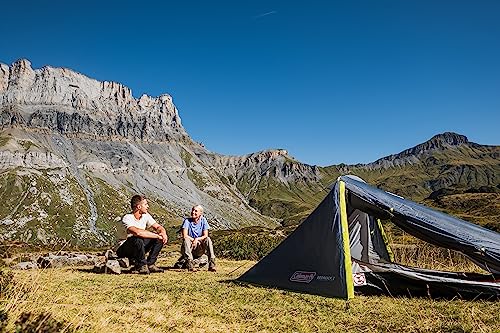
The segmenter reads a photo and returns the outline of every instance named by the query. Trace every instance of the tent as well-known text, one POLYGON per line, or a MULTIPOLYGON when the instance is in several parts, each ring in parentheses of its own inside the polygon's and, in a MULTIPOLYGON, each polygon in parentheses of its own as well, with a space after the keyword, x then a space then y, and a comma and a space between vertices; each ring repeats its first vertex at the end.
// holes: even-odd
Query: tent
POLYGON ((382 294, 394 296, 424 296, 436 298, 500 299, 500 234, 482 227, 437 211, 369 185, 356 176, 340 176, 327 196, 302 224, 270 253, 237 279, 237 281, 306 293, 348 299, 354 297, 355 291, 364 294, 382 294), (487 272, 487 274, 446 272, 408 267, 393 262, 393 255, 382 227, 381 220, 390 220, 406 232, 431 244, 461 252, 487 272))

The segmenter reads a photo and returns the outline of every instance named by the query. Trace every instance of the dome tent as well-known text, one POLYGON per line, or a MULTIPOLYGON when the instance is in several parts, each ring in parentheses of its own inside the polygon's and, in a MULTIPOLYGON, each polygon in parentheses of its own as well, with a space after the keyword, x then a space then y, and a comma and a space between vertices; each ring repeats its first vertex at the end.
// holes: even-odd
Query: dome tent
POLYGON ((348 299, 354 297, 355 290, 365 294, 376 294, 418 296, 500 299, 500 283, 496 282, 500 275, 500 234, 465 221, 431 209, 369 185, 359 178, 352 176, 341 176, 337 180, 329 194, 301 225, 270 253, 241 276, 237 281, 307 293, 348 299), (408 233, 431 244, 461 252, 490 274, 444 272, 407 267, 393 262, 393 256, 382 227, 381 220, 390 220, 408 233))

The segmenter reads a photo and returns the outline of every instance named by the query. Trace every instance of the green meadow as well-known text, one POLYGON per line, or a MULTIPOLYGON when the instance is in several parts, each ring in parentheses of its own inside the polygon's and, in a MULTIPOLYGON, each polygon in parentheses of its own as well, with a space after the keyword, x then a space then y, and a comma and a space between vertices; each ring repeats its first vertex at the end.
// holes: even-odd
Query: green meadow
MULTIPOLYGON (((500 302, 452 300, 436 300, 424 298, 399 298, 367 296, 358 295, 350 301, 240 284, 233 281, 256 262, 247 260, 218 260, 218 272, 213 273, 202 270, 195 272, 171 270, 147 276, 134 274, 109 275, 92 273, 90 267, 20 271, 2 270, 2 285, 0 303, 0 332, 238 332, 476 332, 500 332, 500 302)), ((168 267, 174 263, 175 258, 161 258, 159 266, 168 267)))

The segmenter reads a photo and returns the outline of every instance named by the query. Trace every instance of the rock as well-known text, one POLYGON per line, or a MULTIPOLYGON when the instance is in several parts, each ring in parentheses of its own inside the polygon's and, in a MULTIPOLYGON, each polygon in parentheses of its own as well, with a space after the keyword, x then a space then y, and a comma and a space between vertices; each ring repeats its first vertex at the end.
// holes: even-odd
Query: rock
POLYGON ((117 261, 119 260, 109 260, 106 262, 105 269, 105 273, 120 274, 121 274, 121 267, 119 262, 117 261))
POLYGON ((39 268, 36 262, 31 262, 32 261, 28 262, 21 262, 11 267, 14 269, 24 270, 33 269, 37 269, 39 268))
MULTIPOLYGON (((172 212, 172 216, 184 216, 193 203, 202 202, 205 206, 205 214, 214 229, 236 228, 242 225, 278 225, 248 205, 244 194, 239 193, 234 185, 226 185, 214 170, 219 166, 211 164, 212 156, 218 156, 191 139, 183 127, 176 107, 171 96, 164 94, 154 98, 145 94, 135 99, 130 89, 119 83, 95 80, 72 70, 47 66, 34 70, 28 60, 20 60, 9 66, 0 63, 0 128, 2 140, 0 147, 0 170, 21 170, 29 175, 37 171, 57 170, 62 176, 58 181, 47 184, 46 193, 53 192, 63 198, 82 196, 75 189, 83 190, 85 196, 83 201, 70 204, 78 216, 68 216, 64 223, 74 230, 71 236, 56 234, 56 229, 41 227, 41 220, 48 226, 58 223, 56 213, 40 207, 41 214, 49 215, 27 225, 23 224, 4 239, 21 238, 27 242, 38 240, 45 244, 56 243, 58 236, 76 244, 108 245, 114 237, 113 231, 103 230, 96 226, 98 211, 95 198, 103 199, 103 192, 97 192, 86 180, 86 173, 91 177, 97 176, 114 190, 123 194, 129 183, 137 184, 136 191, 158 198, 162 203, 162 207, 172 212), (44 229, 45 233, 40 232, 35 240, 29 229, 44 229), (196 184, 192 181, 193 177, 200 181, 196 184)), ((281 151, 262 153, 260 159, 284 160, 288 153, 281 151)), ((123 214, 118 206, 112 215, 123 214)), ((40 171, 35 178, 45 178, 40 171)), ((0 224, 12 223, 9 218, 0 224)), ((27 216, 34 213, 26 211, 27 216)))
POLYGON ((107 260, 106 256, 96 256, 92 259, 94 260, 94 265, 101 264, 105 263, 107 260))
POLYGON ((28 60, 22 59, 12 64, 10 68, 4 64, 0 64, 0 105, 18 105, 22 108, 30 126, 40 129, 54 130, 61 133, 69 133, 83 137, 87 136, 111 139, 117 136, 142 140, 165 141, 173 137, 181 138, 187 136, 171 96, 164 94, 155 98, 143 94, 139 99, 134 98, 130 89, 119 83, 105 81, 101 82, 65 68, 55 68, 48 66, 34 70, 28 60))
POLYGON ((69 261, 68 257, 64 256, 57 256, 50 254, 49 255, 41 257, 38 258, 37 263, 41 268, 60 268, 69 265, 69 261))
POLYGON ((95 256, 88 256, 84 254, 74 254, 70 253, 61 255, 56 255, 49 253, 48 255, 39 257, 36 262, 42 268, 59 268, 69 266, 78 266, 93 265, 95 262, 95 256))
POLYGON ((208 256, 205 254, 204 254, 198 258, 196 258, 193 260, 193 264, 195 268, 200 268, 208 264, 208 256))

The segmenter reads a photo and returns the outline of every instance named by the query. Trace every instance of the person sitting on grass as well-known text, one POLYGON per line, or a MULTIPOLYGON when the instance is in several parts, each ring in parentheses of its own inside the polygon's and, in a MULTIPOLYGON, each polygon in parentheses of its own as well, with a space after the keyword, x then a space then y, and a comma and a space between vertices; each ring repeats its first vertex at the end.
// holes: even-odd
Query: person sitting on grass
POLYGON ((184 219, 182 227, 182 235, 183 241, 181 247, 181 257, 174 266, 177 268, 185 267, 190 271, 194 271, 193 257, 201 257, 205 252, 208 256, 209 262, 208 271, 216 272, 215 257, 212 241, 208 235, 209 224, 203 214, 203 208, 201 205, 192 206, 191 217, 184 219))
POLYGON ((163 246, 169 240, 165 228, 156 222, 148 212, 149 207, 146 197, 139 195, 134 195, 131 200, 131 204, 132 212, 123 216, 122 222, 127 231, 127 239, 116 251, 118 257, 127 257, 131 262, 135 262, 135 266, 134 270, 141 274, 158 273, 164 271, 155 265, 158 256, 163 246), (147 231, 147 228, 153 228, 156 232, 147 231), (145 254, 149 252, 147 259, 145 254))

